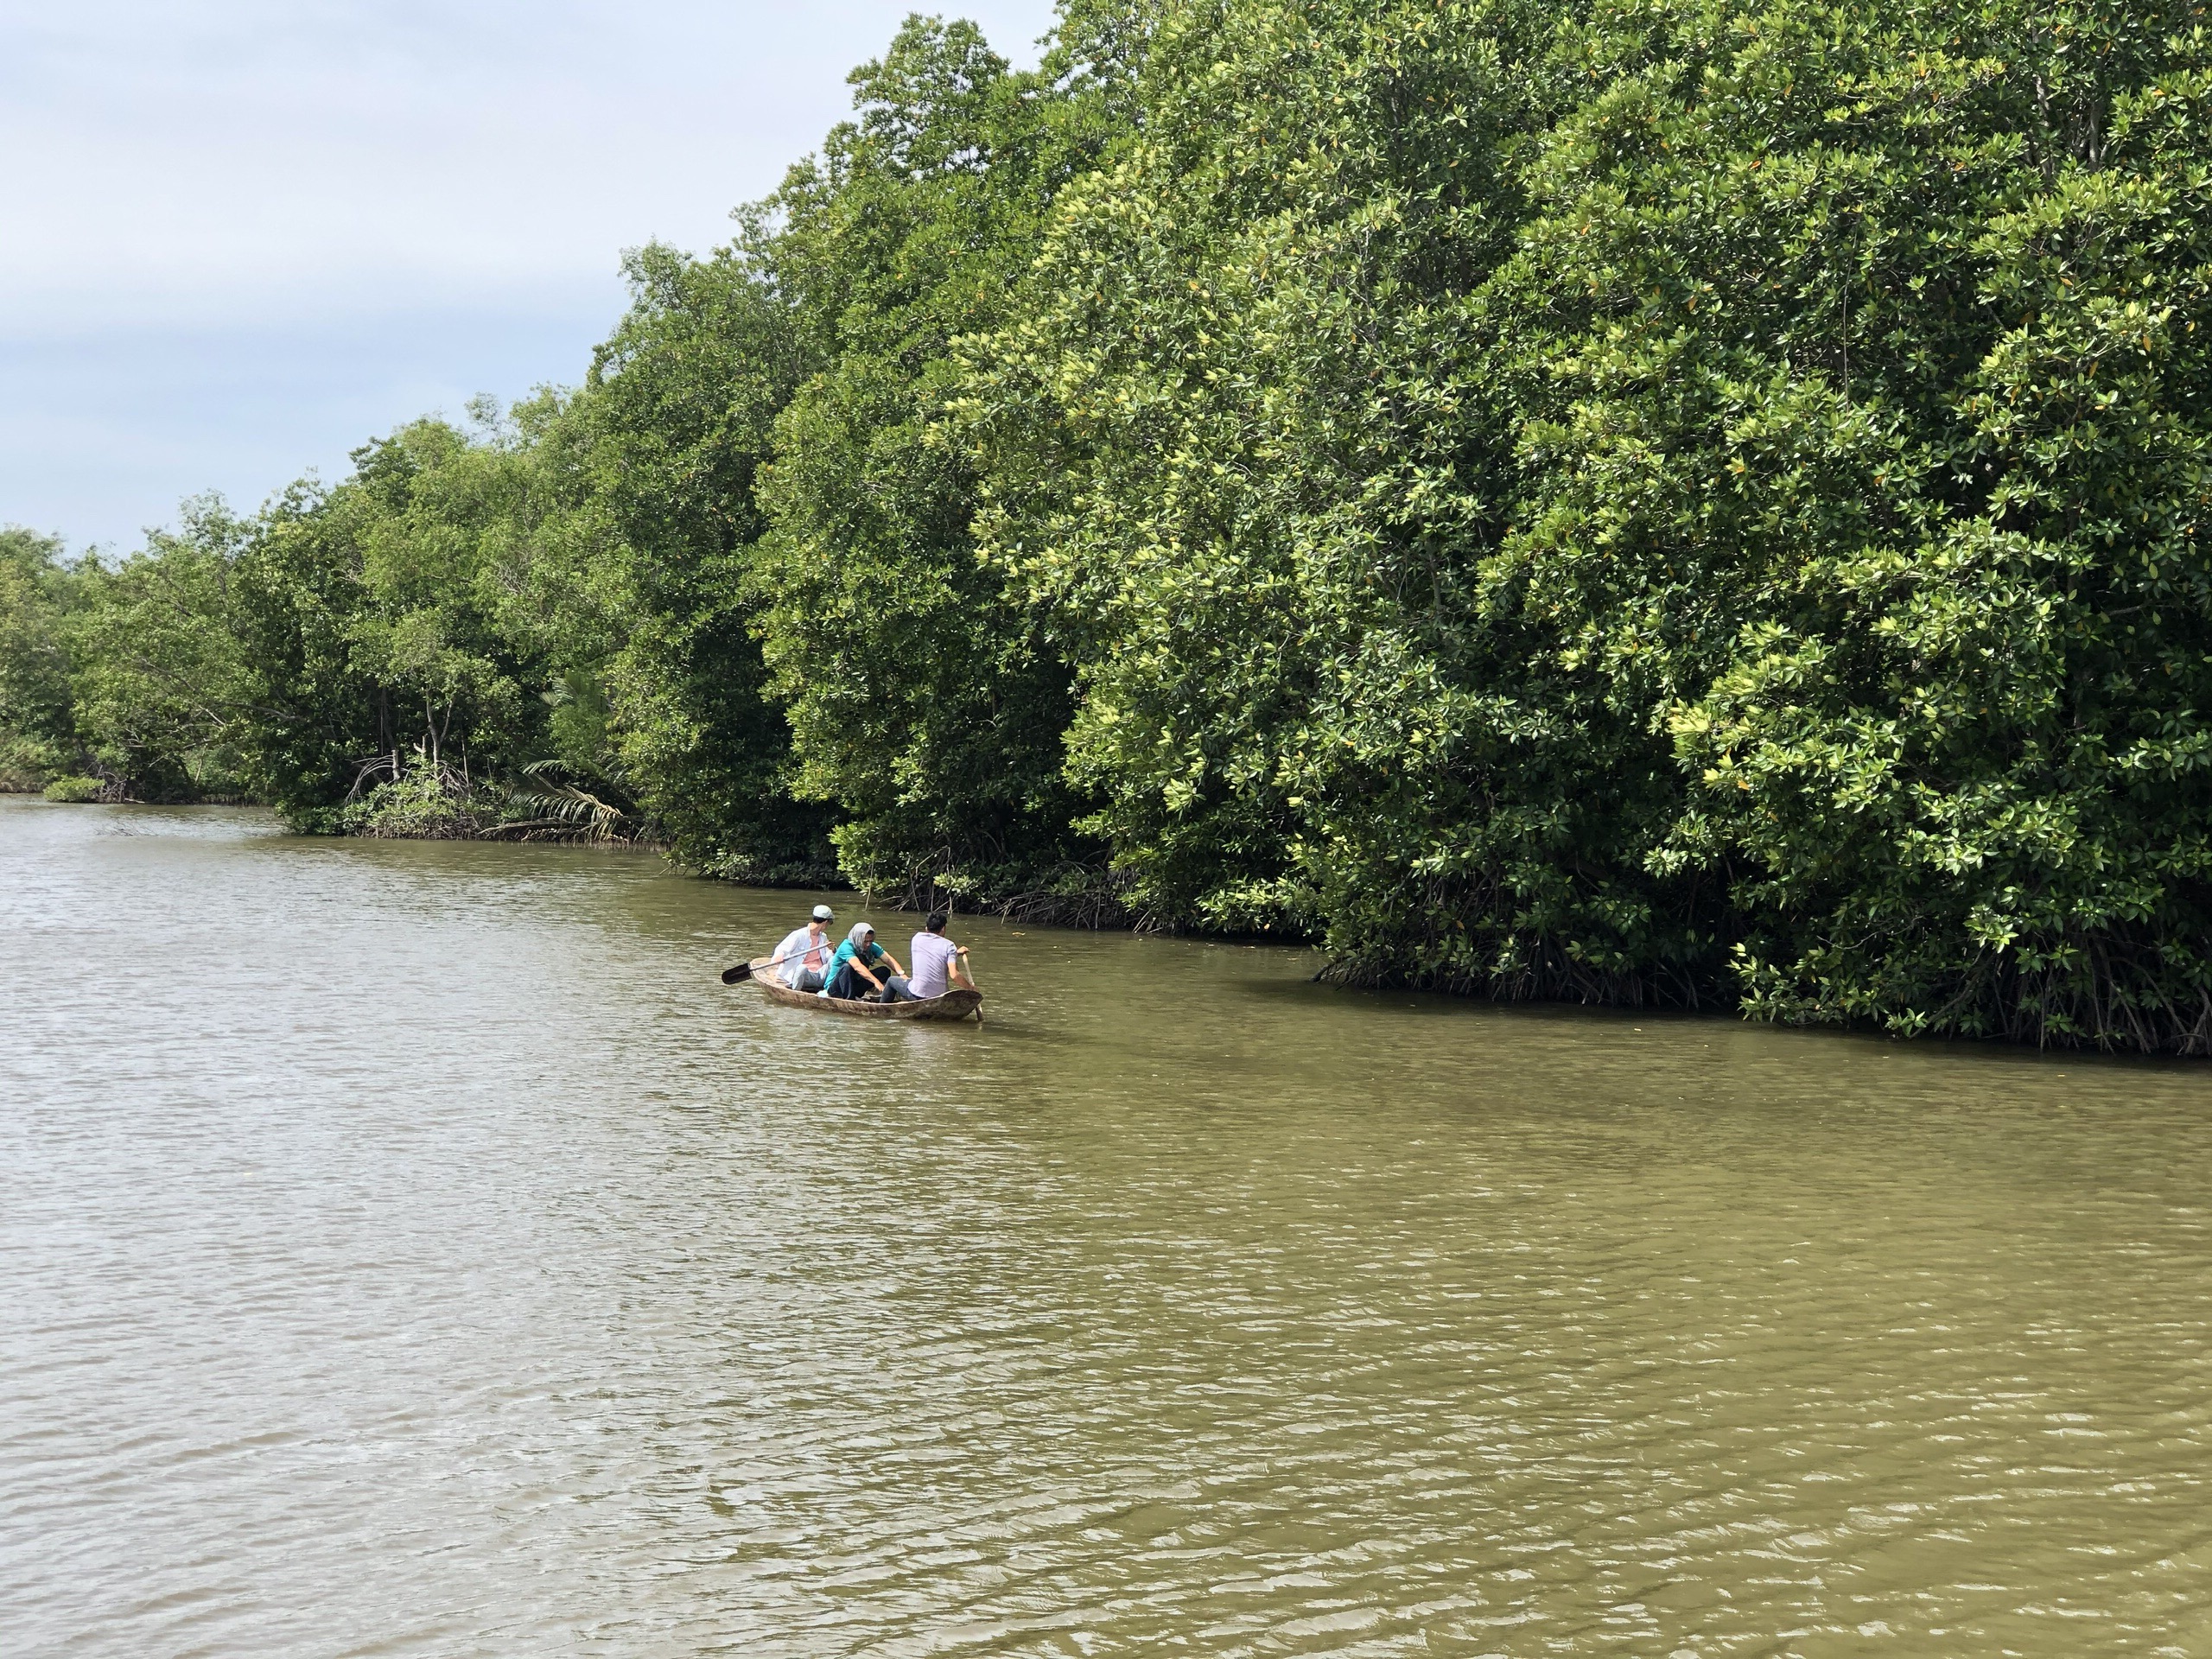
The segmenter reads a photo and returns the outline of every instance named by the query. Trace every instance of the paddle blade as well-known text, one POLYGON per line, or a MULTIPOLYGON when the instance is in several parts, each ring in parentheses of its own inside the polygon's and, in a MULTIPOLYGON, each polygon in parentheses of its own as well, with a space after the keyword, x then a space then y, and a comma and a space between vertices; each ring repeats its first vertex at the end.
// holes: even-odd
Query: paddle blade
POLYGON ((750 961, 738 964, 724 970, 720 977, 724 984, 738 984, 753 977, 753 968, 750 961))

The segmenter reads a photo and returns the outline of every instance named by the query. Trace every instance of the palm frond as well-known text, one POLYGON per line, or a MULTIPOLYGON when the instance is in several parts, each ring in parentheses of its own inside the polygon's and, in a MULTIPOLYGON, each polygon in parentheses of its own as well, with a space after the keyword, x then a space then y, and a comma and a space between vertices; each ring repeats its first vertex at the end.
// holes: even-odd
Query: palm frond
POLYGON ((631 812, 576 785, 546 778, 547 763, 535 763, 524 771, 538 780, 538 788, 510 790, 506 801, 507 810, 518 816, 493 827, 486 834, 524 840, 577 840, 607 842, 634 839, 641 825, 631 812))

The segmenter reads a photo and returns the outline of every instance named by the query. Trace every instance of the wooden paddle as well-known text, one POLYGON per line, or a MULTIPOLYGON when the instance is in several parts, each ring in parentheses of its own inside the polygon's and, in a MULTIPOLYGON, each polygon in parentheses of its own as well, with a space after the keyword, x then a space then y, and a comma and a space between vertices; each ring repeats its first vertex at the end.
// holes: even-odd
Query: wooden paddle
MULTIPOLYGON (((747 961, 725 969, 720 977, 724 984, 735 984, 744 982, 753 976, 754 969, 753 963, 747 961)), ((775 957, 765 965, 772 967, 791 958, 787 956, 775 957)), ((796 954, 803 956, 807 953, 803 951, 796 954)))

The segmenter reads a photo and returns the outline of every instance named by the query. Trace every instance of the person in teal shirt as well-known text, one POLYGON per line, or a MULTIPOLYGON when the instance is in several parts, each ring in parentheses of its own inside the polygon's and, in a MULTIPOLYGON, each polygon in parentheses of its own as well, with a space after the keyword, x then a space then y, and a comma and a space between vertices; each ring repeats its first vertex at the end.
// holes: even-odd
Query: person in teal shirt
POLYGON ((863 922, 856 925, 832 957, 825 976, 822 995, 842 1000, 869 1000, 869 988, 878 995, 874 1000, 890 1001, 914 999, 903 968, 875 939, 873 925, 863 922), (884 963, 891 969, 879 976, 876 965, 884 963))

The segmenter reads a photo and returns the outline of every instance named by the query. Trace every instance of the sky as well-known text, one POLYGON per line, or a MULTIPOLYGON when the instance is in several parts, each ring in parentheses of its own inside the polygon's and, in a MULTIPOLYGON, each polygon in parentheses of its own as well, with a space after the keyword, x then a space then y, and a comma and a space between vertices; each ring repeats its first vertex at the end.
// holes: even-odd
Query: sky
MULTIPOLYGON (((620 252, 655 238, 696 253, 728 239, 730 208, 766 194, 849 108, 849 69, 880 53, 912 4, 679 0, 0 0, 0 521, 61 536, 72 550, 132 550, 189 495, 213 489, 249 509, 306 472, 342 478, 349 450, 422 413, 461 416, 477 393, 512 401, 543 384, 574 385, 623 308, 620 252)), ((1052 21, 1051 0, 982 0, 942 9, 977 21, 997 50, 1027 66, 1052 21)))

